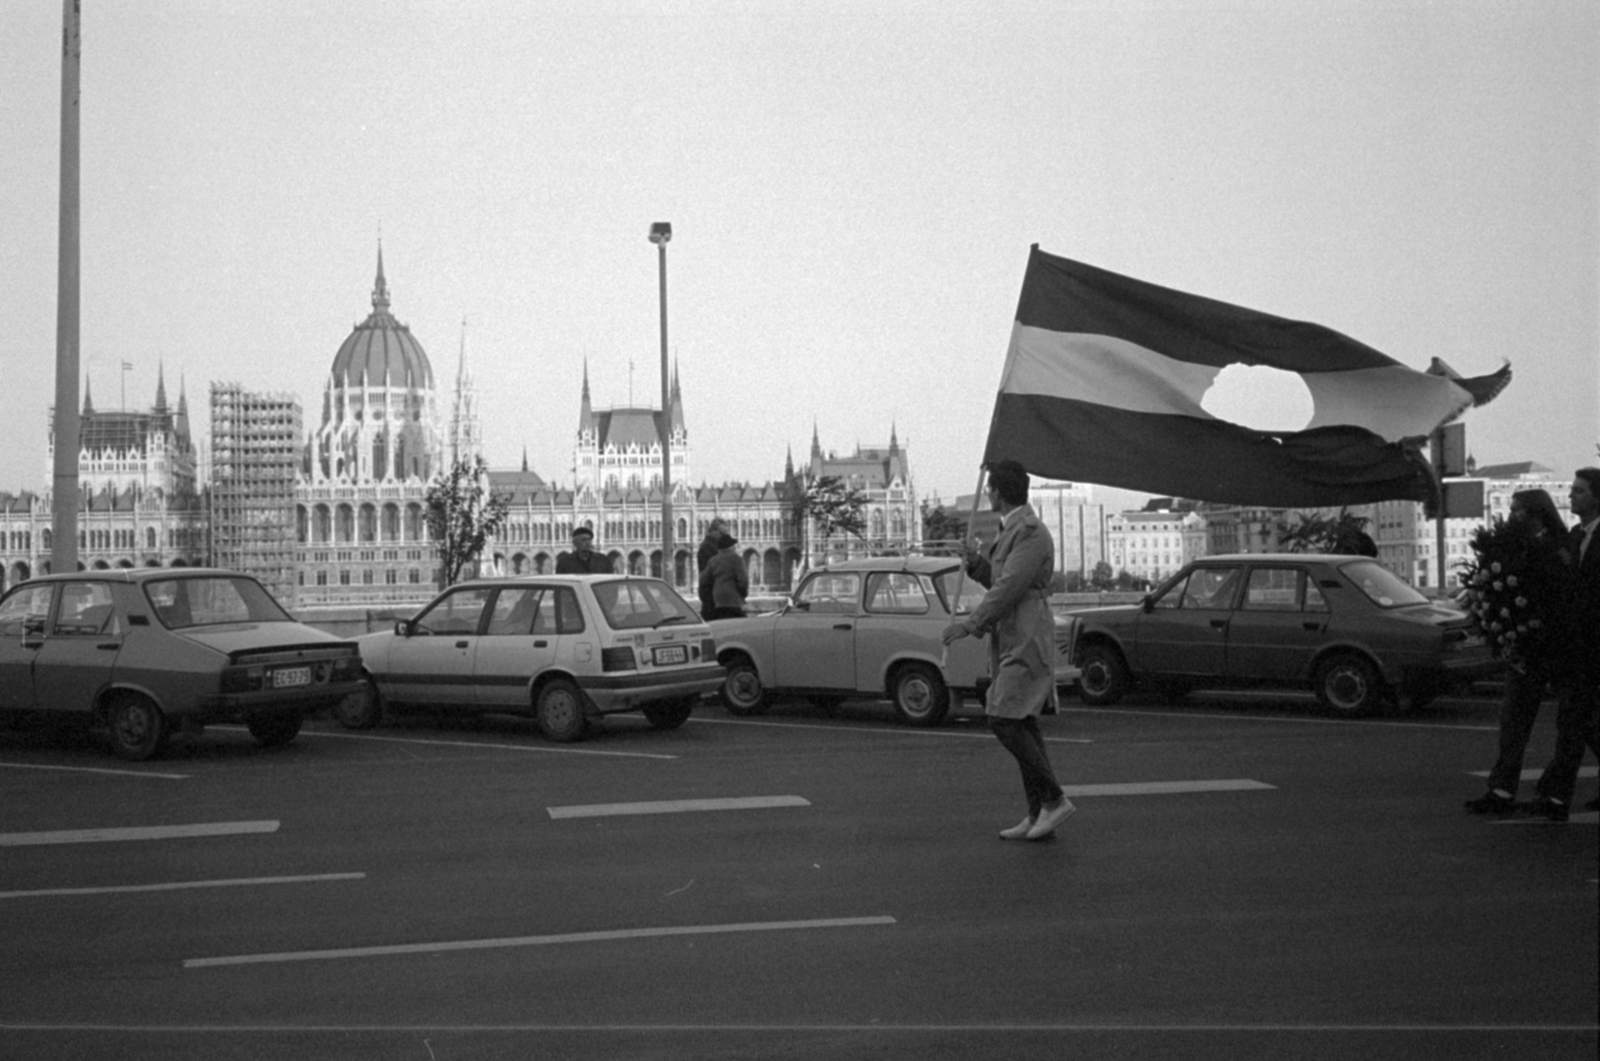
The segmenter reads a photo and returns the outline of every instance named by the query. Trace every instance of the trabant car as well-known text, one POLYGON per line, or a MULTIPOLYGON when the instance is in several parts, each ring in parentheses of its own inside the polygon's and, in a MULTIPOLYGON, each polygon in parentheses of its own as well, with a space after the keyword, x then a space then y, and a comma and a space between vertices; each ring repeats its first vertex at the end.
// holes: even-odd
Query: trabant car
POLYGON ((306 715, 334 706, 362 689, 357 645, 295 621, 259 582, 247 575, 222 569, 144 569, 91 570, 68 575, 49 575, 20 583, 0 598, 0 712, 93 715, 109 725, 112 751, 135 762, 157 754, 175 729, 195 734, 210 722, 243 721, 260 745, 280 745, 295 738, 306 715))
POLYGON ((711 629, 673 588, 660 579, 601 575, 550 575, 470 580, 448 588, 413 618, 397 621, 393 630, 358 637, 367 678, 367 695, 345 703, 334 715, 349 729, 376 726, 388 705, 425 705, 487 713, 531 714, 550 740, 579 740, 590 718, 639 709, 655 728, 673 729, 687 720, 700 697, 721 687, 723 668, 718 664, 711 629))
MULTIPOLYGON (((941 640, 942 631, 956 617, 968 614, 982 598, 986 588, 961 572, 960 559, 948 556, 888 556, 838 562, 809 571, 782 607, 771 613, 714 622, 719 661, 728 669, 721 696, 730 713, 748 715, 763 711, 777 694, 802 694, 828 711, 849 697, 889 698, 903 721, 918 726, 938 726, 954 700, 966 693, 980 700, 989 680, 988 648, 984 638, 961 638, 946 649, 941 640)), ((1078 675, 1069 658, 1076 620, 1056 617, 1056 682, 1069 685, 1078 675)))
POLYGON ((1501 670, 1468 615, 1450 603, 1430 600, 1371 558, 1321 554, 1242 554, 1210 557, 1189 564, 1137 604, 1073 610, 1081 622, 1075 658, 1081 668, 1080 696, 1089 705, 1111 705, 1136 686, 1148 687, 1173 700, 1198 687, 1308 686, 1330 712, 1343 715, 1367 715, 1388 704, 1419 708, 1449 688, 1501 670))

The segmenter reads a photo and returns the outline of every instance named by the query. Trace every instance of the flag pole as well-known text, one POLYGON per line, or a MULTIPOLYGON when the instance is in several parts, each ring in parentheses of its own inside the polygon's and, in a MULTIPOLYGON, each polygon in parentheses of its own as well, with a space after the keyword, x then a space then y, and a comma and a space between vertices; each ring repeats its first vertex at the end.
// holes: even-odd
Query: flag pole
POLYGON ((79 456, 80 449, 79 370, 79 319, 80 297, 79 249, 80 211, 79 150, 80 56, 81 48, 79 0, 64 0, 63 13, 58 242, 58 280, 55 406, 53 424, 51 573, 71 573, 78 567, 79 456))

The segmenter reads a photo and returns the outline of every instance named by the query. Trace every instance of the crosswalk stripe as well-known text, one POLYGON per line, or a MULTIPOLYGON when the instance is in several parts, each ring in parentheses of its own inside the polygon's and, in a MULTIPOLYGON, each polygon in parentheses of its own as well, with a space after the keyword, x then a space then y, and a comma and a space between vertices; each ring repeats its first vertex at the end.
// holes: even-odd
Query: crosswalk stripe
POLYGON ((280 823, 274 820, 206 823, 187 825, 71 830, 13 833, 0 833, 0 847, 13 847, 58 844, 131 841, 276 832, 280 823))
MULTIPOLYGON (((1576 775, 1581 778, 1589 778, 1600 776, 1600 767, 1594 766, 1581 766, 1576 775)), ((1530 780, 1537 780, 1543 773, 1542 769, 1523 769, 1520 774, 1520 779, 1525 781, 1530 780)), ((1489 770, 1470 771, 1470 776, 1486 778, 1491 774, 1489 770)))
POLYGON ((1275 790, 1277 786, 1247 779, 1154 782, 1078 785, 1063 785, 1063 791, 1071 797, 1159 795, 1215 792, 1275 790))
POLYGON ((290 876, 161 883, 154 884, 76 888, 43 889, 20 891, 0 892, 0 899, 49 896, 71 896, 184 890, 205 888, 255 886, 352 880, 365 879, 364 872, 290 876))
POLYGON ((552 819, 632 815, 642 815, 809 806, 809 801, 799 796, 773 796, 694 799, 553 807, 547 809, 552 819))

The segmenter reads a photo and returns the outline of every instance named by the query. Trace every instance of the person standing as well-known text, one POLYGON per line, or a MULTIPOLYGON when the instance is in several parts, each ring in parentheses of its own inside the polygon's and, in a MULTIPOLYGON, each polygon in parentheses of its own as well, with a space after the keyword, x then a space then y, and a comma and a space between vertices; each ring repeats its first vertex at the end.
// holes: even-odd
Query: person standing
MULTIPOLYGON (((721 517, 714 517, 709 524, 705 535, 697 550, 696 559, 696 571, 702 576, 712 559, 719 550, 718 541, 728 530, 728 523, 721 517)), ((699 600, 702 617, 708 617, 714 607, 714 602, 703 588, 699 592, 699 600)), ((702 578, 701 585, 705 585, 702 578)))
POLYGON ((991 508, 1001 515, 1001 531, 986 556, 965 547, 967 572, 988 591, 969 616, 946 627, 941 638, 946 646, 966 636, 989 635, 991 679, 984 708, 991 730, 1018 763, 1028 807, 1027 818, 999 834, 1003 840, 1044 840, 1075 810, 1056 779, 1036 718, 1056 696, 1054 666, 1054 620, 1046 598, 1054 566, 1054 540, 1028 503, 1029 479, 1023 465, 1013 460, 1000 460, 988 467, 988 491, 991 508))
POLYGON ((703 607, 702 615, 706 621, 742 617, 744 613, 744 604, 749 588, 748 574, 743 561, 734 551, 737 540, 725 532, 719 532, 716 544, 718 549, 700 573, 699 590, 702 602, 710 600, 710 608, 703 607))
MULTIPOLYGON (((1576 470, 1570 493, 1570 508, 1580 523, 1570 533, 1567 546, 1572 557, 1573 569, 1568 648, 1557 720, 1557 733, 1555 753, 1537 783, 1533 813, 1558 822, 1566 822, 1586 746, 1600 757, 1600 741, 1597 737, 1597 711, 1600 707, 1600 468, 1588 467, 1576 470)), ((1589 803, 1590 810, 1600 808, 1600 799, 1589 803)))
MULTIPOLYGON (((1557 668, 1565 655, 1563 643, 1551 643, 1548 635, 1512 661, 1500 716, 1498 757, 1489 774, 1487 792, 1463 805, 1474 814, 1506 814, 1515 809, 1524 756, 1540 706, 1552 681, 1560 681, 1557 668)), ((1513 568, 1521 573, 1524 591, 1536 601, 1540 615, 1547 618, 1549 634, 1559 638, 1564 634, 1566 619, 1564 612, 1571 559, 1566 548, 1567 529, 1550 495, 1544 489, 1525 489, 1513 493, 1504 533, 1520 544, 1513 568)))
POLYGON ((573 550, 561 553, 557 559, 555 573, 560 574, 615 574, 613 563, 608 557, 593 551, 594 532, 588 526, 577 526, 572 533, 573 550))

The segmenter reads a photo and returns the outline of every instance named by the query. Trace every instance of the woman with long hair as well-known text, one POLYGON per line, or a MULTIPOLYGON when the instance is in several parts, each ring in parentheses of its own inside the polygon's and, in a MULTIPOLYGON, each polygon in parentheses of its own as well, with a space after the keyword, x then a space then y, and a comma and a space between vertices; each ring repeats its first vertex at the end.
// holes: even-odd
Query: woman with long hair
POLYGON ((1509 518, 1503 527, 1483 528, 1474 539, 1478 552, 1478 573, 1468 585, 1477 587, 1475 613, 1491 638, 1496 638, 1510 665, 1499 725, 1499 755, 1488 777, 1488 789, 1482 796, 1466 801, 1464 807, 1476 814, 1501 814, 1513 811, 1526 748, 1541 704, 1555 679, 1565 635, 1565 589, 1572 560, 1565 547, 1566 527, 1549 493, 1542 489, 1524 489, 1512 494, 1509 518), (1518 616, 1503 616, 1484 602, 1492 588, 1513 607, 1522 609, 1518 616))

